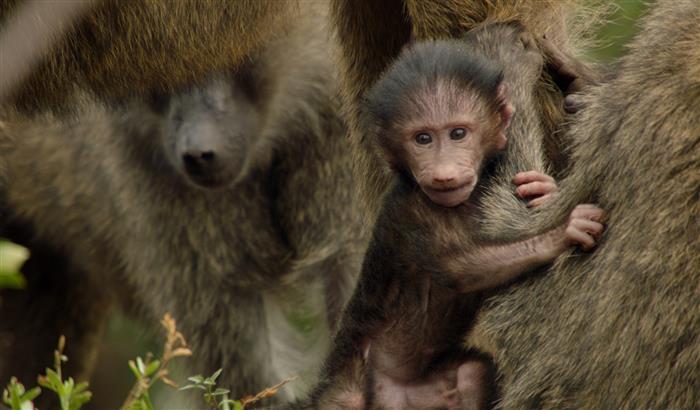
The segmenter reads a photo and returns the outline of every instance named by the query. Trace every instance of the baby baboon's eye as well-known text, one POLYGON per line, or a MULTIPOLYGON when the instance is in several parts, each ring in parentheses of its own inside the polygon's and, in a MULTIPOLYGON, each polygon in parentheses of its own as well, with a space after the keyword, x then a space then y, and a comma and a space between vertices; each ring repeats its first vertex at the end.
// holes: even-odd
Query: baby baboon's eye
POLYGON ((454 128, 450 133, 450 138, 453 140, 460 140, 464 138, 467 134, 467 133, 466 129, 462 128, 454 128))
POLYGON ((415 136, 416 143, 423 145, 429 144, 431 141, 432 143, 432 138, 429 134, 425 133, 420 133, 415 136))

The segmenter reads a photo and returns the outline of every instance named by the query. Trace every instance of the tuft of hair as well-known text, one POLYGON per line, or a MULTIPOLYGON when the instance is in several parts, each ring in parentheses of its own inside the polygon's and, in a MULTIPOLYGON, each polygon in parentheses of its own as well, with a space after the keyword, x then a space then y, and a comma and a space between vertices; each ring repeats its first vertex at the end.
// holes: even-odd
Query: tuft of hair
POLYGON ((503 69, 501 65, 489 59, 476 49, 458 40, 438 40, 418 43, 405 49, 401 55, 368 92, 363 105, 367 121, 372 125, 386 131, 393 124, 406 122, 416 113, 428 111, 436 109, 435 104, 429 104, 424 95, 436 95, 440 97, 437 109, 441 110, 445 107, 463 107, 466 96, 474 96, 486 103, 488 108, 498 109, 497 89, 503 78, 503 69))

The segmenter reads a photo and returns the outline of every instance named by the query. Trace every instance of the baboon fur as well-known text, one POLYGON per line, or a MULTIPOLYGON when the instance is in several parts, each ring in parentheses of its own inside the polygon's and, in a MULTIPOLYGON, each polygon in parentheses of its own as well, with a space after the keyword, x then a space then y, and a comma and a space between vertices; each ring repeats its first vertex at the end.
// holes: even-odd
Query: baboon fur
POLYGON ((502 408, 601 409, 693 409, 700 404, 700 286, 700 119, 697 108, 700 103, 700 3, 694 0, 659 1, 641 24, 641 32, 630 46, 613 79, 589 91, 584 108, 574 122, 570 137, 574 140, 571 174, 560 183, 560 196, 550 209, 544 208, 543 221, 557 222, 574 203, 596 201, 607 213, 607 232, 594 254, 559 259, 546 276, 512 288, 486 302, 470 344, 492 354, 502 377, 502 408))
MULTIPOLYGON (((33 111, 44 108, 63 109, 76 88, 89 90, 104 100, 115 101, 152 92, 168 92, 182 85, 202 80, 208 73, 236 65, 288 23, 298 18, 301 11, 297 0, 158 0, 154 1, 132 0, 104 0, 99 2, 53 49, 31 76, 14 95, 14 105, 26 111, 33 111)), ((22 0, 0 1, 0 25, 10 17, 22 0)))
MULTIPOLYGON (((333 69, 333 48, 322 3, 310 3, 291 27, 251 57, 256 67, 252 75, 263 86, 260 110, 263 121, 257 146, 266 153, 249 170, 248 177, 233 187, 216 190, 196 189, 168 164, 162 147, 163 117, 136 100, 118 108, 102 105, 85 96, 76 115, 24 114, 7 108, 0 119, 0 167, 7 173, 0 186, 13 225, 28 224, 32 235, 20 242, 48 246, 67 260, 70 266, 45 273, 89 272, 85 279, 66 275, 60 285, 89 296, 91 289, 108 290, 114 299, 127 295, 132 305, 154 322, 169 311, 192 346, 194 370, 210 374, 223 366, 221 385, 233 388, 232 398, 254 393, 295 373, 303 377, 293 388, 302 388, 305 378, 324 355, 330 327, 351 292, 364 245, 346 138, 346 127, 338 114, 337 83, 333 69)), ((45 327, 30 337, 7 341, 0 364, 2 381, 21 368, 35 377, 50 361, 50 351, 60 331, 68 331, 68 348, 79 332, 45 327), (34 354, 17 355, 20 350, 34 354)), ((1 331, 22 335, 24 331, 10 326, 31 326, 22 315, 8 322, 6 312, 41 311, 31 307, 50 302, 41 298, 41 289, 31 287, 14 295, 2 293, 1 331)), ((67 315, 78 321, 105 297, 95 301, 76 298, 82 309, 56 304, 31 320, 41 323, 57 323, 67 315)), ((69 350, 71 362, 84 363, 82 356, 91 350, 81 344, 81 350, 69 350)), ((89 334, 98 326, 91 323, 80 331, 89 334)), ((73 375, 83 379, 90 367, 82 365, 83 374, 73 375)))
MULTIPOLYGON (((564 23, 570 20, 579 24, 574 26, 577 32, 584 32, 586 28, 579 18, 575 20, 568 13, 577 2, 570 0, 534 0, 530 1, 500 0, 486 2, 467 0, 389 0, 380 2, 348 0, 332 0, 332 15, 341 47, 340 63, 343 83, 342 91, 346 102, 346 116, 350 120, 352 139, 356 146, 357 159, 355 163, 364 185, 363 196, 370 215, 378 209, 379 199, 388 183, 390 174, 369 141, 365 140, 363 132, 355 126, 359 118, 359 102, 366 91, 376 80, 411 38, 418 40, 458 37, 462 33, 485 22, 521 20, 535 36, 545 35, 564 50, 572 50, 581 36, 567 34, 564 23)), ((541 83, 536 91, 538 104, 545 129, 545 150, 556 174, 566 167, 566 158, 563 154, 563 145, 555 131, 563 119, 562 97, 547 74, 543 73, 541 83)))
MULTIPOLYGON (((700 92, 699 4, 692 0, 659 2, 657 10, 644 20, 643 31, 611 80, 591 91, 584 109, 567 137, 576 142, 572 150, 571 176, 562 182, 560 198, 537 212, 538 231, 561 223, 576 203, 596 202, 609 213, 607 231, 598 249, 590 255, 572 253, 560 258, 548 272, 496 293, 487 299, 466 346, 491 354, 497 368, 502 397, 496 406, 504 408, 694 408, 700 400, 700 318, 698 276, 700 269, 700 139, 700 121, 697 114, 700 92)), ((417 38, 454 36, 480 22, 514 18, 522 20, 536 37, 544 32, 561 48, 568 50, 567 40, 578 34, 567 33, 563 18, 566 5, 558 2, 543 10, 544 2, 482 2, 365 2, 334 0, 334 16, 342 48, 343 87, 361 174, 365 177, 364 203, 370 212, 376 212, 388 174, 358 126, 358 101, 412 35, 417 38), (545 21, 554 21, 554 27, 545 28, 545 21)), ((514 236, 528 230, 512 221, 533 221, 520 214, 523 210, 503 202, 484 218, 483 230, 502 237, 514 236)), ((561 118, 557 111, 562 98, 544 83, 536 94, 546 139, 561 132, 561 118)), ((493 199, 507 198, 495 188, 493 199)))

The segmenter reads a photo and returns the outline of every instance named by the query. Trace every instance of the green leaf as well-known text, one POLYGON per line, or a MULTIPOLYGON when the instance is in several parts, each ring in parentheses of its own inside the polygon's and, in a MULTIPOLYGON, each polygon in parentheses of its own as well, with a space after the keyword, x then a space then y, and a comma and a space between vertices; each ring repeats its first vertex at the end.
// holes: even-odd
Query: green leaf
POLYGON ((217 388, 213 393, 210 393, 214 396, 230 394, 230 390, 221 388, 217 388))
POLYGON ((142 377, 141 373, 138 370, 134 361, 133 360, 129 360, 128 363, 128 365, 132 372, 135 376, 137 380, 140 380, 142 377))
POLYGON ((45 387, 50 390, 62 395, 64 391, 63 384, 58 375, 53 369, 47 368, 46 371, 46 376, 39 379, 39 384, 43 387, 45 387))
POLYGON ((201 375, 198 375, 190 377, 187 379, 192 382, 198 384, 202 384, 204 380, 204 379, 201 375))
POLYGON ((207 378, 204 382, 206 384, 215 384, 216 380, 219 376, 221 373, 223 369, 220 368, 213 374, 207 378))
POLYGON ((70 376, 68 379, 63 382, 63 395, 67 397, 69 397, 73 394, 73 390, 75 385, 74 381, 70 376))
POLYGON ((22 289, 26 288, 26 281, 22 275, 18 273, 4 272, 0 272, 0 289, 22 289))
POLYGON ((154 360, 153 362, 149 363, 147 367, 145 369, 145 374, 146 376, 150 376, 154 374, 159 368, 161 364, 159 360, 154 360))
POLYGON ((145 392, 144 392, 142 397, 142 401, 145 407, 143 408, 146 410, 155 410, 150 398, 150 397, 147 391, 145 392))
POLYGON ((85 391, 71 396, 69 410, 79 410, 85 403, 89 402, 92 396, 92 392, 85 391))
POLYGON ((26 401, 31 401, 35 399, 41 393, 41 389, 38 387, 34 387, 28 391, 22 396, 21 400, 26 401))
POLYGON ((35 410, 35 408, 33 404, 31 402, 27 401, 28 402, 23 402, 18 410, 35 410))
POLYGON ((178 389, 179 391, 193 389, 193 388, 197 388, 203 390, 207 390, 205 389, 207 388, 200 384, 191 384, 182 387, 178 389))
POLYGON ((29 257, 29 252, 26 248, 8 241, 0 239, 0 276, 14 274, 18 273, 21 266, 29 257))
POLYGON ((233 400, 229 399, 225 399, 221 401, 218 406, 221 410, 231 410, 231 405, 235 405, 235 403, 233 400))
POLYGON ((89 386, 89 383, 87 382, 81 382, 76 385, 74 389, 74 394, 82 393, 82 392, 86 391, 89 386))
POLYGON ((137 367, 141 375, 145 375, 146 374, 145 369, 145 365, 141 357, 137 357, 137 363, 136 361, 137 367))

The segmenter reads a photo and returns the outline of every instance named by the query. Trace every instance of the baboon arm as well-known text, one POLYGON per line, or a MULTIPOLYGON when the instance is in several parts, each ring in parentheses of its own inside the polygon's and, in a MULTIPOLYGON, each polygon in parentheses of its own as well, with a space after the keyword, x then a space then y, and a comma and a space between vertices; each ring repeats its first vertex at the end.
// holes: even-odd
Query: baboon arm
POLYGON ((473 292, 493 288, 507 283, 523 273, 552 261, 563 251, 562 227, 543 234, 524 240, 509 244, 486 246, 475 248, 467 248, 460 254, 444 258, 446 262, 444 268, 440 270, 443 275, 447 275, 452 282, 457 284, 458 289, 463 292, 473 292))

